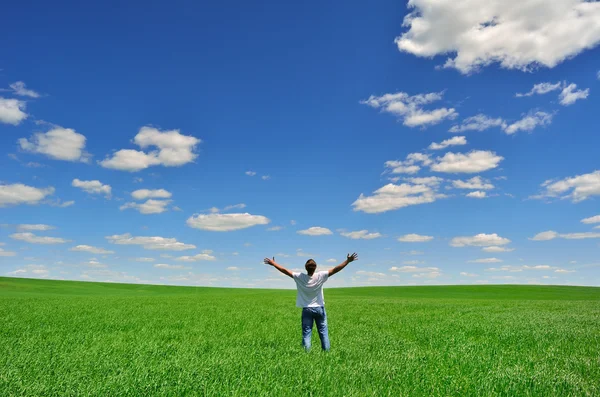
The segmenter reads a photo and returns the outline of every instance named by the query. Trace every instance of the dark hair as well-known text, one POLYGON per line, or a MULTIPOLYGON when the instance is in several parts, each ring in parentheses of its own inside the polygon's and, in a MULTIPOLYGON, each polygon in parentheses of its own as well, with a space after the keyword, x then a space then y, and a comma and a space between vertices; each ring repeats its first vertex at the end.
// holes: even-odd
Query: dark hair
POLYGON ((316 263, 313 259, 309 259, 305 264, 305 266, 310 265, 308 264, 312 264, 316 265, 316 263))

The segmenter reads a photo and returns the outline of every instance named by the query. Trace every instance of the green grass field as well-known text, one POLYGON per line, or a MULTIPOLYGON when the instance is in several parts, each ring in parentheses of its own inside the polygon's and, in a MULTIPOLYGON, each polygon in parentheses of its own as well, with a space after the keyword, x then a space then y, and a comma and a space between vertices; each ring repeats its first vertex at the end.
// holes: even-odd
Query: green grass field
POLYGON ((0 278, 0 396, 100 395, 104 396, 165 395, 227 395, 434 396, 529 396, 600 396, 600 288, 537 286, 462 286, 325 289, 332 351, 321 353, 316 329, 313 333, 313 351, 302 351, 300 333, 300 309, 295 308, 295 291, 155 286, 0 278))

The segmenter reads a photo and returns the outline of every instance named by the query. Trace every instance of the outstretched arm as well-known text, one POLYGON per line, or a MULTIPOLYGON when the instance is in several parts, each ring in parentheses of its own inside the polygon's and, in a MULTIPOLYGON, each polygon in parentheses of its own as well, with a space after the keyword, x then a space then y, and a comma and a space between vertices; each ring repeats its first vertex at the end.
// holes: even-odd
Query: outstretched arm
POLYGON ((282 273, 292 278, 293 278, 293 275, 291 271, 276 263, 273 256, 273 259, 267 258, 264 259, 264 263, 270 265, 274 267, 282 273))
POLYGON ((328 273, 328 277, 330 277, 340 271, 351 262, 358 259, 358 257, 356 253, 351 254, 353 255, 348 254, 346 260, 332 269, 330 269, 328 273))

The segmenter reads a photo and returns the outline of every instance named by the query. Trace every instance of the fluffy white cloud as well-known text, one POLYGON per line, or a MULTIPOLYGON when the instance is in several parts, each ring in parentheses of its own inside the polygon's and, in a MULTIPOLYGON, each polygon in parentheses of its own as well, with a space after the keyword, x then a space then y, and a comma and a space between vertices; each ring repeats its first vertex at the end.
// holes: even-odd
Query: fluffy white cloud
POLYGON ((16 233, 9 236, 16 240, 22 241, 33 244, 60 244, 69 242, 71 240, 66 240, 62 238, 42 236, 37 236, 32 233, 28 232, 24 232, 20 233, 16 233))
POLYGON ((167 211, 167 205, 173 200, 158 200, 150 199, 143 203, 129 202, 119 207, 120 210, 123 210, 132 208, 136 210, 142 214, 158 214, 167 211))
POLYGON ((560 104, 564 106, 568 106, 574 103, 580 99, 586 99, 589 94, 589 89, 581 90, 577 90, 577 85, 572 83, 565 87, 563 89, 559 96, 560 104))
POLYGON ((70 248, 69 251, 83 252, 87 252, 97 254, 112 254, 115 252, 101 248, 87 245, 77 245, 77 246, 70 248))
POLYGON ((72 182, 72 186, 80 188, 86 192, 92 194, 104 194, 108 199, 111 195, 111 185, 103 184, 98 180, 83 181, 75 178, 72 182))
POLYGON ((361 231, 345 232, 339 233, 343 236, 352 239, 366 239, 366 240, 378 238, 382 237, 381 233, 375 232, 369 233, 368 230, 359 230, 361 231))
POLYGON ((487 197, 487 193, 484 191, 474 191, 467 194, 466 193, 466 197, 473 198, 482 199, 487 197))
POLYGON ((529 240, 538 241, 544 241, 551 240, 556 238, 571 239, 581 239, 596 238, 600 238, 600 233, 592 232, 572 233, 560 234, 554 231, 546 231, 537 234, 529 240))
POLYGON ((538 126, 545 126, 550 124, 552 120, 553 115, 542 111, 538 111, 536 112, 532 112, 525 116, 520 120, 508 125, 504 128, 505 133, 510 135, 515 133, 519 131, 531 131, 538 126))
POLYGON ((396 239, 400 242, 414 243, 419 242, 426 242, 430 241, 434 239, 434 237, 432 236, 413 234, 408 234, 401 236, 396 239))
POLYGON ((226 214, 214 213, 212 214, 205 214, 195 215, 187 219, 187 225, 194 228, 210 231, 230 231, 239 230, 258 225, 265 225, 271 222, 267 217, 260 215, 252 215, 248 213, 236 213, 226 214))
POLYGON ((446 119, 453 119, 459 114, 452 108, 441 108, 430 110, 424 110, 423 106, 442 99, 443 92, 436 93, 420 94, 412 96, 403 92, 399 92, 392 94, 385 94, 379 97, 371 95, 368 99, 360 102, 374 108, 380 108, 382 111, 390 113, 403 118, 403 124, 409 127, 424 126, 437 124, 446 119))
POLYGON ((468 131, 483 131, 495 127, 500 127, 504 129, 506 126, 506 122, 501 118, 491 118, 483 114, 478 114, 464 119, 460 125, 455 125, 450 128, 448 132, 457 133, 468 131))
POLYGON ((42 188, 37 188, 21 184, 16 184, 6 185, 0 184, 0 207, 4 207, 9 205, 30 204, 37 204, 47 196, 54 193, 54 187, 42 188))
POLYGON ((336 263, 337 261, 336 259, 332 258, 329 259, 325 262, 330 263, 336 263))
POLYGON ((201 140, 195 137, 180 134, 179 130, 173 130, 161 131, 155 128, 146 126, 141 128, 138 133, 134 138, 134 143, 143 149, 154 147, 157 149, 147 152, 128 149, 123 149, 114 153, 112 157, 108 157, 99 163, 102 167, 134 172, 156 165, 162 165, 168 167, 180 166, 193 161, 198 156, 194 151, 201 140))
POLYGON ((160 264, 157 264, 153 265, 154 268, 174 270, 189 269, 191 268, 181 265, 160 264))
POLYGON ((253 171, 246 171, 245 174, 249 176, 255 176, 257 173, 253 171))
POLYGON ((190 244, 186 244, 178 241, 174 238, 166 238, 157 236, 149 237, 134 237, 128 233, 120 235, 114 235, 105 237, 110 243, 122 245, 141 245, 144 249, 153 250, 163 250, 178 251, 191 249, 195 249, 197 246, 190 244))
POLYGON ((539 94, 541 95, 557 90, 562 89, 560 88, 564 85, 560 82, 554 83, 545 82, 539 83, 534 85, 530 91, 526 93, 518 93, 514 96, 519 97, 526 97, 531 96, 535 94, 539 94))
POLYGON ((367 271, 362 270, 359 270, 354 273, 361 276, 365 276, 373 278, 382 278, 387 277, 387 275, 383 273, 379 272, 367 271))
POLYGON ((46 231, 55 229, 55 227, 50 225, 40 224, 18 224, 16 228, 21 231, 46 231))
POLYGON ((432 171, 448 173, 474 173, 486 171, 497 167, 498 165, 504 158, 491 151, 486 151, 474 150, 466 154, 448 152, 442 157, 438 157, 434 163, 429 167, 432 171))
POLYGON ((559 269, 555 270, 556 273, 562 273, 566 274, 568 273, 572 273, 576 272, 575 270, 559 269))
POLYGON ((0 123, 15 125, 19 125, 22 121, 28 117, 27 113, 24 112, 26 106, 25 102, 15 99, 7 99, 0 96, 0 123))
POLYGON ((422 168, 415 163, 419 163, 426 166, 431 164, 432 162, 429 155, 421 153, 410 153, 404 161, 394 160, 386 161, 384 165, 388 169, 386 172, 390 172, 393 174, 405 173, 406 174, 413 174, 418 172, 422 168))
POLYGON ((574 202, 579 202, 587 199, 592 196, 596 196, 600 195, 600 170, 598 170, 588 174, 578 175, 574 177, 570 177, 557 181, 549 180, 540 185, 546 189, 542 194, 531 197, 534 198, 557 197, 564 199, 570 198, 574 202))
POLYGON ((600 223, 600 215, 596 215, 588 218, 582 219, 581 222, 585 224, 589 224, 600 223))
POLYGON ((453 187, 460 189, 483 190, 487 190, 494 189, 494 185, 490 183, 482 178, 478 176, 476 176, 465 181, 461 180, 456 180, 452 181, 453 187))
POLYGON ((137 200, 143 200, 151 198, 171 198, 172 194, 164 189, 148 190, 150 189, 139 189, 131 193, 132 197, 137 200))
POLYGON ((476 246, 480 247, 493 246, 500 246, 508 244, 512 241, 507 238, 501 237, 495 233, 489 234, 482 233, 474 236, 464 236, 456 237, 451 240, 450 245, 454 247, 476 246))
POLYGON ((0 249, 0 257, 9 257, 16 256, 16 252, 11 251, 7 251, 1 248, 0 249))
POLYGON ((211 250, 204 250, 199 254, 191 256, 182 256, 175 259, 178 261, 190 262, 205 261, 212 261, 216 260, 216 257, 212 255, 211 256, 212 252, 211 250))
POLYGON ((464 272, 460 272, 461 277, 462 276, 469 277, 478 277, 478 275, 476 274, 464 272))
POLYGON ((86 137, 72 129, 57 126, 45 133, 35 133, 30 139, 22 138, 18 140, 22 150, 45 155, 53 159, 77 162, 75 161, 89 162, 90 153, 85 152, 86 137))
POLYGON ((434 143, 436 142, 431 143, 429 147, 428 148, 432 150, 437 150, 444 149, 450 146, 458 146, 465 145, 467 144, 466 137, 464 136, 456 136, 449 139, 445 140, 440 143, 434 143))
POLYGON ((397 272, 416 273, 438 273, 440 269, 436 267, 425 267, 409 266, 395 267, 396 266, 389 268, 389 271, 397 272))
POLYGON ((330 235, 333 233, 330 229, 322 227, 310 227, 310 228, 303 230, 297 231, 298 234, 313 236, 326 235, 330 235))
POLYGON ((488 247, 483 247, 482 250, 489 253, 511 252, 515 250, 512 248, 503 247, 495 246, 490 246, 488 247))
POLYGON ((25 96, 33 98, 39 98, 40 94, 33 90, 29 89, 26 88, 26 84, 25 83, 21 81, 17 81, 9 85, 9 86, 15 94, 21 96, 25 96))
POLYGON ((376 190, 372 196, 366 196, 361 193, 358 199, 353 203, 354 211, 362 211, 368 213, 379 213, 402 208, 408 206, 434 202, 437 198, 444 198, 447 196, 438 193, 434 186, 403 184, 398 185, 392 184, 388 184, 376 190))
POLYGON ((134 259, 136 260, 134 261, 139 262, 154 262, 155 260, 154 258, 144 257, 139 257, 134 259))
POLYGON ((466 0, 458 2, 431 0, 412 0, 407 4, 414 10, 404 18, 403 26, 409 29, 395 40, 399 50, 427 58, 451 53, 455 54, 454 58, 448 58, 442 67, 458 69, 461 73, 467 74, 494 63, 498 63, 504 68, 528 71, 540 66, 551 68, 565 60, 575 56, 584 50, 594 48, 600 41, 600 3, 583 0, 564 0, 541 3, 537 0, 492 0, 483 2, 478 0, 466 0))
POLYGON ((504 262, 500 259, 496 258, 481 258, 483 259, 470 260, 469 263, 495 263, 504 262))

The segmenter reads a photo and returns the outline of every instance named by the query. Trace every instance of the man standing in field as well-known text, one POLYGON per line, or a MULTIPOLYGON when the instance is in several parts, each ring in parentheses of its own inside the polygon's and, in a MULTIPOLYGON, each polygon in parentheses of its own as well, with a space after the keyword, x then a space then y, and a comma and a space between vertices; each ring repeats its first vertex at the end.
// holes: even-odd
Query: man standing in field
POLYGON ((302 346, 308 351, 311 346, 311 341, 313 322, 316 323, 322 349, 326 351, 330 350, 330 344, 328 334, 328 330, 327 317, 324 305, 323 284, 333 275, 340 271, 351 262, 358 259, 357 254, 353 253, 352 255, 348 254, 346 260, 332 269, 315 273, 317 265, 313 259, 309 259, 305 265, 307 273, 293 272, 283 267, 275 262, 275 258, 271 259, 265 258, 264 263, 272 266, 284 274, 294 279, 297 287, 297 293, 296 306, 302 308, 302 346))

